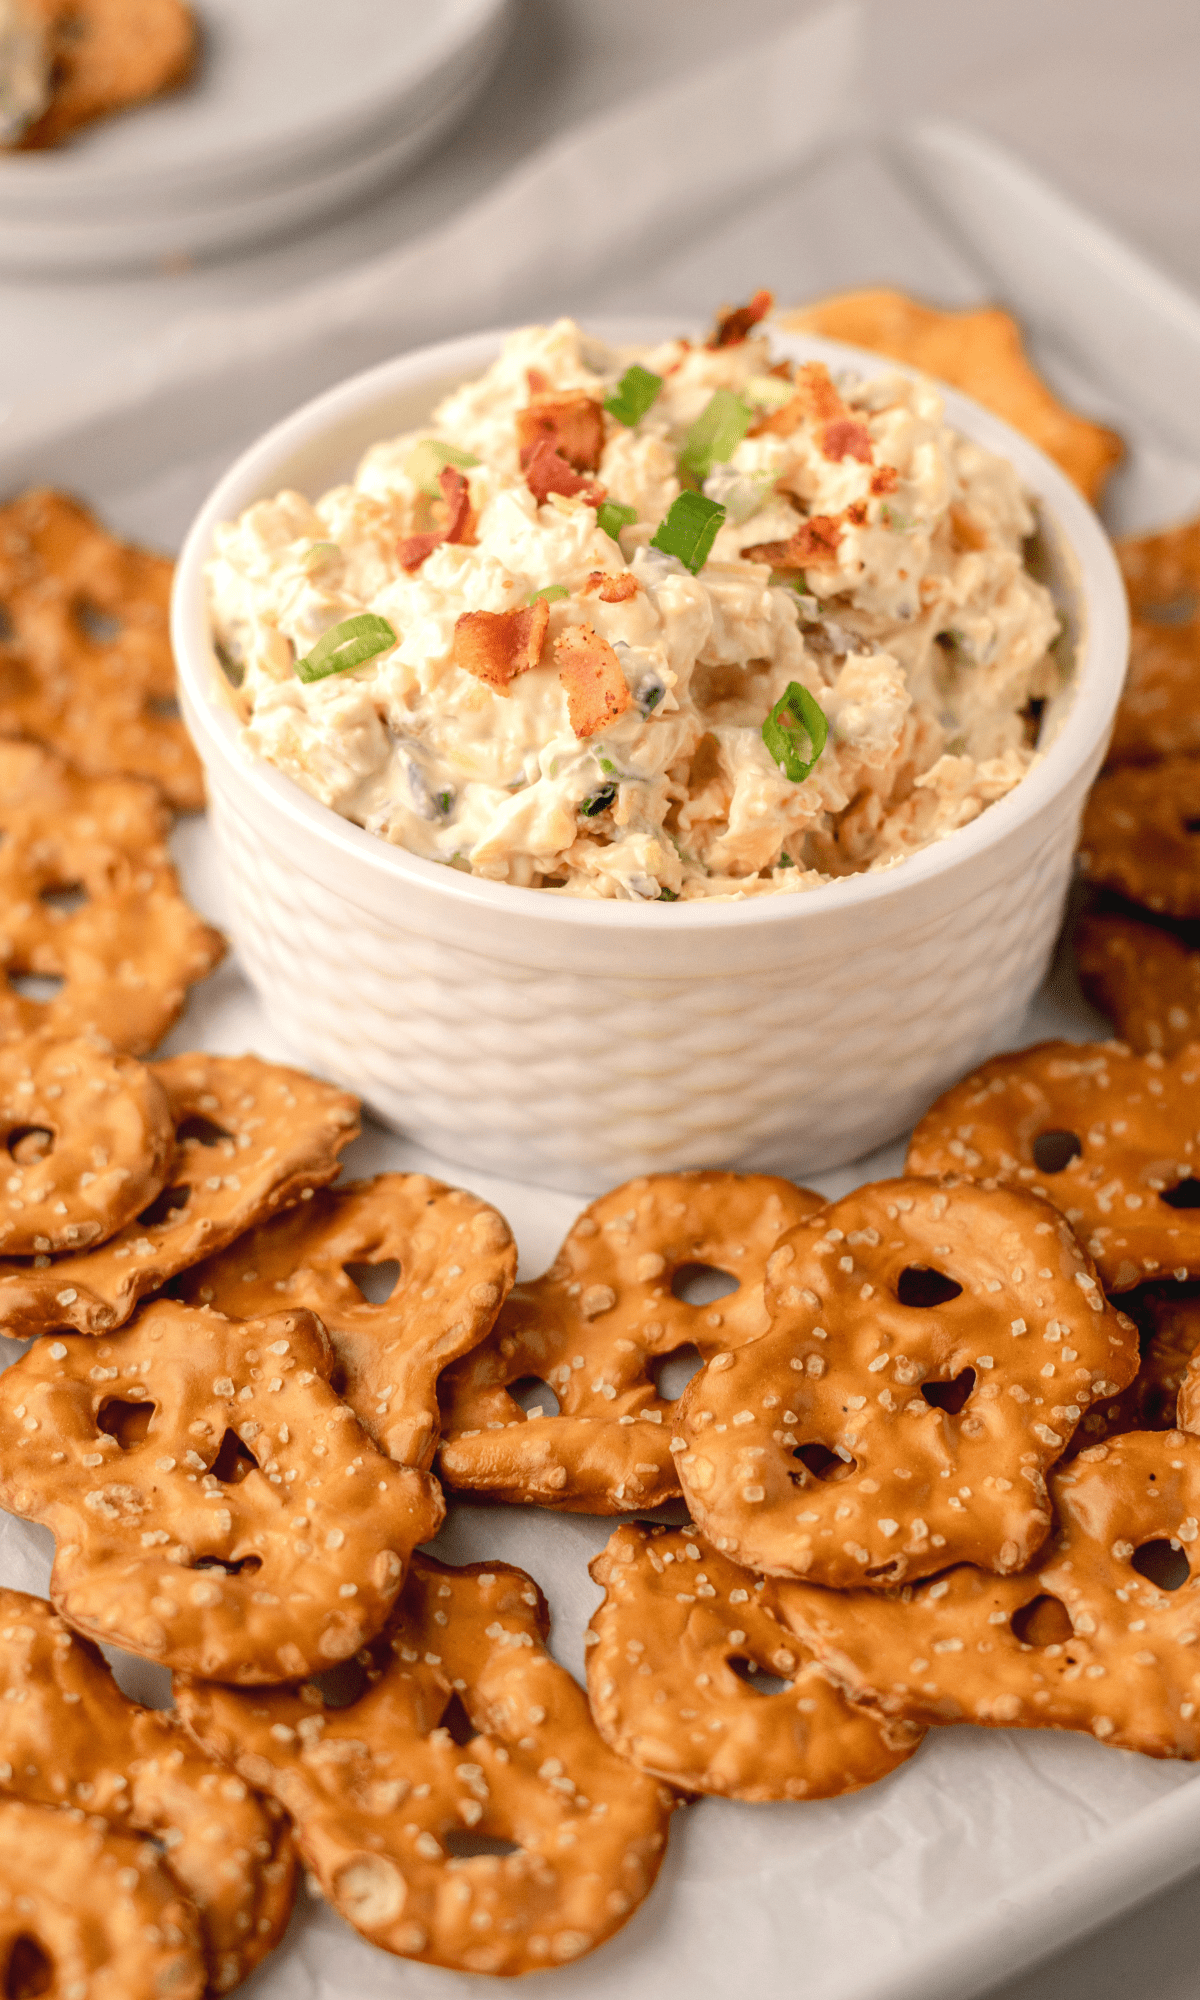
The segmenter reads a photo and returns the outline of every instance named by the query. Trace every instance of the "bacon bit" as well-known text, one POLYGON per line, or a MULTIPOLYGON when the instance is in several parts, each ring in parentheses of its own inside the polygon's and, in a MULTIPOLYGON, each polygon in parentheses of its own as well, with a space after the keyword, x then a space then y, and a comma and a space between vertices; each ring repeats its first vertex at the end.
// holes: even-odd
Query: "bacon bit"
POLYGON ((448 511, 447 525, 443 529, 403 538, 397 543, 397 554, 402 567, 411 573, 419 569, 434 549, 444 543, 471 544, 475 542, 475 517, 471 508, 468 483, 460 470, 446 465, 439 475, 439 486, 448 511))
POLYGON ((531 367, 526 370, 528 390, 531 398, 550 393, 552 387, 550 378, 539 368, 531 367))
POLYGON ((841 529, 841 518, 817 515, 803 523, 787 542, 768 543, 744 549, 741 554, 745 559, 769 563, 773 569, 784 571, 836 566, 841 529))
POLYGON ((823 457, 832 462, 840 462, 848 456, 862 463, 870 463, 872 458, 872 442, 866 426, 853 418, 841 417, 825 425, 821 446, 823 457))
POLYGON ((556 639, 554 650, 560 682, 566 692, 571 726, 578 739, 590 737, 619 717, 631 704, 631 697, 615 651, 590 625, 571 625, 556 639))
POLYGON ((580 595, 596 593, 604 603, 616 603, 626 601, 636 596, 639 586, 637 579, 628 571, 617 573, 596 570, 591 572, 581 590, 580 595))
POLYGON ((733 310, 720 317, 707 345, 712 350, 744 342, 753 327, 769 313, 774 303, 772 292, 763 288, 755 293, 748 304, 733 310))
POLYGON ((882 465, 872 472, 870 483, 870 493, 875 496, 882 496, 895 491, 899 483, 897 469, 889 465, 882 465))
POLYGON ((784 436, 792 435, 806 420, 828 426, 841 422, 853 422, 851 414, 839 395, 826 366, 818 362, 809 362, 800 367, 795 377, 796 393, 790 401, 757 421, 748 434, 752 437, 766 433, 784 436))
POLYGON ((845 511, 845 519, 853 525, 861 525, 866 522, 867 514, 866 502, 856 502, 850 504, 845 511))
POLYGON ((476 676, 498 694, 507 696, 512 680, 538 664, 549 620, 549 604, 543 599, 529 607, 495 614, 483 610, 464 613, 456 619, 451 654, 453 664, 476 676))
POLYGON ((583 394, 571 394, 562 396, 539 396, 516 414, 517 443, 522 454, 543 439, 547 440, 576 471, 594 471, 598 468, 605 441, 604 413, 601 403, 583 394))
POLYGON ((949 511, 953 547, 958 552, 973 552, 987 548, 987 535, 966 508, 954 503, 949 511))
POLYGON ((548 439, 543 437, 520 451, 520 461, 528 486, 540 506, 552 492, 566 497, 582 496, 590 505, 599 506, 606 493, 605 486, 581 477, 548 439))

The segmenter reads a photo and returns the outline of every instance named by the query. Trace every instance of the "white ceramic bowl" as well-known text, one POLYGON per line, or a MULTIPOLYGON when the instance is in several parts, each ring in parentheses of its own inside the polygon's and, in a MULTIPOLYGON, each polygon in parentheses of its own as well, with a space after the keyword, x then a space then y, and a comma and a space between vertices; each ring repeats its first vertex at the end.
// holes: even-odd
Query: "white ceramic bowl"
MULTIPOLYGON (((588 1193, 644 1171, 717 1164, 806 1175, 852 1160, 906 1129, 949 1081, 1013 1040, 1047 965, 1063 909, 1083 801, 1103 755, 1125 670, 1128 636, 1124 591, 1098 519, 1057 468, 1023 437, 967 399, 946 391, 948 418, 964 433, 1010 458, 1039 505, 1046 573, 1076 647, 1075 682, 1043 718, 1044 757, 1018 787, 968 826, 889 871, 842 879, 806 895, 672 904, 577 900, 478 879, 409 854, 341 818, 240 745, 238 721, 210 640, 202 577, 216 525, 285 486, 315 495, 350 476, 367 445, 417 426, 446 388, 486 368, 504 336, 494 331, 415 352, 364 373, 310 403, 268 433, 220 481, 193 524, 178 566, 171 619, 184 712, 207 771, 213 821, 231 894, 234 943, 275 1027, 305 1064, 356 1091, 379 1118, 451 1160, 518 1179, 588 1193)), ((851 347, 776 332, 780 351, 874 374, 886 364, 851 347)), ((656 340, 677 328, 628 322, 596 329, 614 340, 656 340)))

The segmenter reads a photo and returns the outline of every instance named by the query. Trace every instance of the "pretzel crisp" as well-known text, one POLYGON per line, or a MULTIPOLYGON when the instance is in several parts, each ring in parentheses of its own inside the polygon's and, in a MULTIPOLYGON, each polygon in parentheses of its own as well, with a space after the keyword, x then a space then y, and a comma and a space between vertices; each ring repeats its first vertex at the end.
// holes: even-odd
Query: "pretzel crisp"
POLYGON ((1191 1046, 1169 1061, 1153 1053, 1138 1057, 1119 1042, 1074 1044, 1059 1040, 991 1059, 936 1101, 913 1132, 906 1169, 915 1174, 966 1174, 977 1180, 1025 1186, 1060 1208, 1094 1259, 1108 1293, 1121 1293, 1152 1279, 1200 1277, 1200 1216, 1191 1205, 1200 1175, 1193 1178, 1200 1155, 1200 1048, 1191 1046))
POLYGON ((515 1278, 516 1248, 508 1225, 498 1211, 477 1197, 420 1174, 388 1174, 321 1193, 305 1204, 240 1238, 223 1254, 199 1266, 183 1280, 182 1296, 236 1318, 307 1306, 322 1319, 341 1368, 340 1390, 370 1436, 397 1463, 429 1466, 439 1437, 438 1375, 486 1337, 515 1278), (382 1304, 368 1303, 351 1270, 392 1261, 400 1266, 395 1288, 382 1304))
POLYGON ((626 1183, 583 1210, 545 1275, 514 1287, 488 1339, 443 1377, 441 1474, 452 1488, 568 1510, 602 1514, 652 1507, 679 1494, 667 1429, 675 1405, 656 1393, 656 1366, 679 1348, 695 1347, 705 1359, 755 1339, 768 1325, 762 1292, 767 1257, 782 1232, 823 1205, 819 1197, 780 1178, 715 1172, 650 1175, 626 1183), (672 1286, 696 1264, 719 1267, 740 1279, 738 1290, 710 1306, 692 1306, 676 1296, 672 1286), (552 1391, 562 1414, 526 1413, 509 1392, 514 1384, 532 1378, 552 1391))
POLYGON ((0 1965, 4 1965, 7 1992, 18 1999, 43 1993, 54 2000, 199 2000, 205 1989, 205 1967, 194 1914, 148 1840, 114 1832, 77 1814, 11 1799, 0 1801, 0 1965))
POLYGON ((1115 1399, 1097 1401, 1085 1415, 1066 1455, 1112 1436, 1129 1431, 1161 1431, 1176 1427, 1192 1429, 1178 1414, 1177 1402, 1193 1354, 1200 1345, 1200 1301, 1190 1294, 1171 1296, 1176 1288, 1159 1292, 1151 1288, 1137 1300, 1137 1313, 1142 1324, 1141 1355, 1136 1377, 1115 1399))
POLYGON ((185 1006, 188 986, 206 976, 220 960, 226 947, 220 933, 202 921, 183 899, 165 842, 170 818, 156 790, 138 779, 82 777, 51 752, 33 743, 0 742, 0 1039, 41 1030, 66 1038, 83 1032, 128 1054, 144 1054, 158 1043, 185 1006), (41 975, 62 981, 61 990, 45 1001, 22 995, 12 982, 17 975, 41 975))
POLYGON ((1112 1020, 1120 1038, 1139 1053, 1177 1054, 1190 1041, 1200 1039, 1200 952, 1190 949, 1170 932, 1158 926, 1118 915, 1094 914, 1080 918, 1073 935, 1080 984, 1089 1001, 1112 1020))
POLYGON ((347 1706, 333 1705, 315 1683, 262 1695, 203 1685, 179 1686, 180 1713, 197 1739, 287 1806, 302 1854, 329 1901, 372 1942, 401 1956, 465 1971, 512 1975, 575 1960, 617 1931, 647 1894, 660 1867, 674 1794, 612 1754, 596 1731, 583 1692, 547 1650, 549 1611, 539 1588, 525 1572, 503 1563, 454 1568, 417 1556, 387 1632, 360 1656, 360 1691, 347 1706), (485 1851, 488 1839, 515 1844, 512 1854, 485 1851))
POLYGON ((0 1181, 0 1251, 11 1256, 69 1250, 105 1240, 152 1201, 161 1190, 174 1146, 174 1125, 163 1087, 150 1072, 129 1058, 104 1054, 87 1040, 59 1042, 32 1040, 0 1046, 0 1145, 8 1155, 7 1170, 0 1181))
POLYGON ((860 1591, 842 1593, 796 1588, 781 1599, 781 1614, 852 1695, 913 1721, 1083 1730, 1103 1742, 1161 1757, 1200 1757, 1200 1567, 1193 1556, 1200 1530, 1200 1441, 1177 1431, 1129 1434, 1089 1448, 1049 1480, 1059 1528, 1033 1574, 1000 1579, 968 1567, 886 1596, 860 1591))
POLYGON ((1126 539, 1116 544, 1133 614, 1130 667, 1109 750, 1109 765, 1152 762, 1177 753, 1200 754, 1200 517, 1154 535, 1126 539))
POLYGON ((1079 860, 1088 879, 1154 912, 1180 918, 1200 918, 1200 755, 1165 757, 1152 766, 1125 766, 1101 775, 1088 798, 1081 827, 1079 860))
POLYGON ((686 1790, 752 1801, 834 1797, 878 1781, 913 1753, 924 1732, 850 1703, 823 1668, 778 1619, 778 1582, 752 1576, 720 1554, 695 1531, 622 1524, 589 1569, 607 1595, 588 1628, 588 1687, 594 1720, 611 1748, 637 1766, 686 1790), (760 1693, 746 1678, 753 1669, 785 1682, 774 1694, 760 1693))
POLYGON ((176 1134, 164 1190, 140 1215, 105 1243, 62 1260, 0 1261, 0 1331, 20 1339, 60 1329, 96 1334, 123 1324, 141 1297, 162 1287, 169 1279, 336 1176, 340 1151, 359 1131, 357 1100, 300 1072, 253 1057, 231 1058, 198 1053, 172 1057, 150 1067, 165 1092, 176 1134))
POLYGON ((150 1305, 121 1333, 96 1343, 75 1338, 36 1341, 0 1378, 0 1506, 51 1527, 57 1543, 50 1598, 72 1626, 173 1668, 253 1685, 295 1677, 349 1657, 381 1628, 397 1596, 411 1549, 438 1529, 444 1510, 436 1481, 381 1456, 330 1385, 333 1353, 316 1316, 301 1310, 243 1322, 163 1299, 150 1305))
POLYGON ((198 1911, 210 1993, 223 1994, 235 1987, 277 1944, 289 1919, 296 1883, 296 1857, 289 1826, 274 1802, 258 1798, 193 1743, 174 1714, 145 1708, 121 1694, 104 1659, 91 1642, 73 1633, 45 1601, 5 1589, 0 1592, 0 1791, 37 1804, 77 1807, 117 1828, 146 1834, 162 1845, 164 1867, 198 1911))
POLYGON ((27 492, 0 512, 0 735, 31 737, 52 746, 89 777, 137 776, 154 781, 172 807, 199 810, 205 802, 201 766, 175 706, 175 676, 167 619, 173 565, 168 559, 114 538, 81 504, 62 494, 40 489, 27 492))
POLYGON ((1051 1527, 1043 1473, 1058 1458, 1091 1401, 1122 1389, 1137 1370, 1136 1330, 1108 1305, 1070 1228, 1048 1204, 1017 1191, 907 1179, 863 1187, 787 1233, 769 1259, 766 1292, 771 1331, 745 1349, 715 1358, 684 1392, 672 1446, 691 1516, 721 1550, 749 1569, 848 1588, 862 1582, 886 1585, 967 1560, 1006 1574, 1027 1564, 1051 1527))

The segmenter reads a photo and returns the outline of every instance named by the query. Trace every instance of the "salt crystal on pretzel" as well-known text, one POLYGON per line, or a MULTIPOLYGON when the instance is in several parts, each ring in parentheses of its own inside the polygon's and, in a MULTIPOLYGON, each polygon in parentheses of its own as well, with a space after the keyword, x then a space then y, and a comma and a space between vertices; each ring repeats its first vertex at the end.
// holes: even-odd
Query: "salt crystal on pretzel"
POLYGON ((0 1801, 0 1962, 5 1968, 7 1994, 17 2000, 43 1993, 55 2000, 199 2000, 205 1991, 205 1969, 195 1914, 147 1839, 115 1832, 76 1813, 10 1799, 0 1801))
POLYGON ((1194 1560, 1200 1534, 1200 1441, 1177 1431, 1129 1434, 1090 1448, 1051 1475, 1050 1488, 1059 1528, 1032 1572, 1003 1579, 966 1566, 885 1596, 861 1590, 842 1593, 791 1585, 781 1592, 780 1614, 855 1700, 869 1700, 890 1714, 917 1722, 1081 1730, 1110 1745, 1170 1759, 1200 1757, 1200 1568, 1194 1560))
POLYGON ((48 1603, 18 1591, 2 1590, 0 1594, 0 1792, 36 1804, 76 1808, 161 1844, 163 1868, 198 1911, 210 1994, 228 1993, 275 1947, 286 1926, 295 1896, 296 1858, 290 1828, 275 1802, 259 1798, 192 1742, 174 1713, 143 1707, 121 1693, 105 1660, 91 1642, 72 1632, 48 1603))
POLYGON ((0 1253, 8 1257, 77 1249, 107 1239, 159 1195, 174 1148, 174 1125, 165 1091, 151 1072, 130 1058, 110 1055, 83 1038, 67 1041, 25 1040, 0 1046, 0 1147, 10 1156, 0 1183, 0 1253))
POLYGON ((613 1513, 654 1506, 679 1494, 669 1446, 674 1405, 656 1390, 657 1370, 671 1354, 694 1347, 705 1359, 755 1339, 769 1324, 762 1292, 767 1258, 782 1232, 822 1207, 820 1197, 775 1177, 709 1171, 642 1176, 614 1190, 582 1211, 546 1274, 514 1287, 486 1341, 443 1376, 442 1476, 452 1488, 573 1511, 613 1513), (707 1305, 689 1305, 674 1289, 695 1265, 717 1267, 738 1279, 738 1290, 707 1305), (532 1377, 547 1399, 527 1413, 509 1391, 532 1377), (562 1414, 547 1413, 553 1396, 562 1414))
POLYGON ((0 1260, 0 1331, 19 1339, 62 1328, 93 1334, 121 1325, 142 1298, 270 1216, 336 1177, 340 1152, 360 1129, 356 1099, 303 1073, 250 1056, 235 1058, 196 1053, 173 1057, 151 1066, 151 1074, 165 1092, 174 1128, 174 1144, 162 1192, 107 1242, 64 1259, 0 1260))
POLYGON ((1194 519, 1153 535, 1126 538, 1115 545, 1134 613, 1129 673, 1118 711, 1108 755, 1108 764, 1145 763, 1179 753, 1200 753, 1200 519, 1194 519))
POLYGON ((170 818, 154 788, 138 779, 83 777, 48 750, 32 743, 0 742, 0 1039, 41 1031, 65 1037, 84 1033, 127 1054, 143 1054, 156 1045, 184 1008, 189 985, 205 977, 224 955, 224 939, 184 902, 165 842, 170 818), (24 974, 62 982, 54 996, 41 1000, 23 994, 13 982, 24 974))
POLYGON ((329 1902, 373 1943, 401 1956, 466 1972, 512 1975, 572 1962, 618 1931, 650 1891, 662 1859, 674 1794, 611 1753, 594 1727, 583 1692, 548 1651, 549 1612, 541 1592, 527 1573, 501 1562, 453 1568, 419 1555, 386 1633, 363 1653, 338 1690, 315 1684, 251 1694, 199 1684, 177 1689, 181 1714, 197 1739, 288 1808, 302 1854, 329 1902), (478 1849, 487 1840, 514 1844, 504 1857, 478 1849))
POLYGON ((100 1341, 42 1338, 0 1377, 0 1506, 50 1527, 57 1540, 50 1599, 69 1622, 85 1633, 180 1670, 252 1685, 298 1676, 350 1656, 381 1628, 396 1598, 412 1548, 437 1530, 444 1511, 436 1481, 382 1457, 331 1385, 335 1357, 318 1319, 300 1310, 244 1322, 160 1299, 123 1330, 100 1341))
POLYGON ((429 1465, 439 1436, 438 1379, 443 1370, 478 1345, 490 1330, 515 1277, 516 1250, 509 1227, 497 1210, 475 1196, 420 1174, 382 1174, 373 1180, 320 1191, 309 1201, 239 1238, 229 1249, 185 1274, 182 1297, 244 1319, 288 1306, 308 1307, 321 1318, 337 1355, 340 1389, 370 1436, 398 1463, 429 1465), (395 1288, 381 1304, 369 1303, 353 1275, 391 1262, 399 1266, 395 1288))
POLYGON ((513 679, 537 666, 549 619, 549 604, 543 599, 528 607, 497 613, 480 610, 460 614, 456 620, 452 640, 452 664, 478 678, 499 695, 507 696, 513 679))
POLYGON ((567 394, 536 394, 525 408, 516 412, 517 449, 523 453, 545 439, 577 473, 598 471, 605 441, 603 404, 581 392, 567 394))
POLYGON ((1193 1205, 1200 1173, 1200 1047, 1191 1045, 1172 1058, 1135 1055, 1122 1044, 1051 1041, 993 1058, 939 1098, 915 1128, 905 1165, 912 1174, 965 1174, 980 1181, 1025 1187, 1053 1203, 1071 1223, 1110 1293, 1121 1293, 1147 1281, 1200 1276, 1200 1214, 1193 1205))
POLYGON ((1091 881, 1155 912, 1181 918, 1200 917, 1200 756, 1168 756, 1150 766, 1127 765, 1100 775, 1088 799, 1081 828, 1079 855, 1081 867, 1091 881))
POLYGON ((52 79, 50 100, 44 112, 21 133, 13 149, 34 150, 57 146, 85 125, 180 87, 192 72, 199 48, 195 17, 182 0, 23 0, 23 5, 45 29, 48 40, 52 79))
POLYGON ((612 646, 588 624, 568 625, 554 641, 554 658, 567 699, 569 720, 576 736, 583 740, 606 728, 631 706, 632 698, 618 657, 612 646))
POLYGON ((1174 1056, 1190 1042, 1200 1039, 1200 954, 1162 927, 1122 916, 1099 913, 1080 918, 1072 936, 1081 987, 1093 1005, 1112 1020, 1120 1039, 1138 1052, 1174 1056))
POLYGON ((883 1778, 913 1753, 924 1732, 851 1703, 812 1654, 777 1618, 778 1583, 752 1575, 720 1554, 697 1530, 621 1525, 588 1567, 607 1595, 589 1624, 588 1693, 597 1727, 612 1748, 635 1765, 686 1790, 753 1801, 838 1797, 883 1778), (750 1677, 755 1670, 782 1682, 774 1693, 759 1692, 750 1677))
POLYGON ((1094 1399, 1122 1389, 1137 1370, 1136 1329, 1109 1306, 1071 1230, 1047 1203, 1020 1192, 908 1178, 865 1186, 789 1231, 767 1263, 768 1333, 734 1353, 718 1356, 687 1386, 675 1424, 676 1465, 692 1517, 718 1547, 748 1569, 849 1588, 861 1582, 885 1585, 966 1560, 1006 1573, 1026 1565, 1051 1528, 1044 1478, 1094 1399))

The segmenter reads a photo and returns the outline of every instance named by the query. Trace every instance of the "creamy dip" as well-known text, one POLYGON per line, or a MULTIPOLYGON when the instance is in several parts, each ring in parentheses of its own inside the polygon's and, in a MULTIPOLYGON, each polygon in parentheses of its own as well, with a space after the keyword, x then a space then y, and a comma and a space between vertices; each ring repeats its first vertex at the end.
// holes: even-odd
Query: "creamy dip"
POLYGON ((1018 783, 1034 762, 1040 704, 1059 687, 1054 604, 1023 558, 1035 517, 1011 464, 950 429, 935 385, 897 374, 832 379, 820 364, 774 364, 762 329, 725 322, 725 343, 611 351, 567 320, 514 333, 487 374, 446 396, 423 428, 369 449, 354 480, 313 502, 288 490, 217 530, 208 581, 215 638, 242 705, 245 743, 338 813, 418 855, 495 880, 575 895, 658 900, 796 893, 847 873, 890 866, 961 827, 1018 783))
POLYGON ((46 108, 50 98, 51 58, 45 24, 26 5, 24 0, 0 0, 0 147, 14 144, 46 108))

